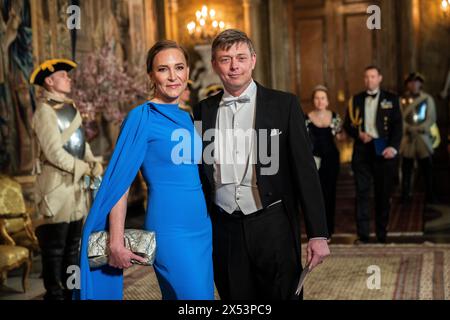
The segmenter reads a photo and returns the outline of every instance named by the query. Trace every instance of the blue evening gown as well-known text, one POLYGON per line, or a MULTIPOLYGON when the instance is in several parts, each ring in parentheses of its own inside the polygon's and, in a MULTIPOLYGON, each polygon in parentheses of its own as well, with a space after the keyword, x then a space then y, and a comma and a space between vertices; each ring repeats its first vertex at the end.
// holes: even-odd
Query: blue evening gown
POLYGON ((162 293, 163 299, 202 300, 214 300, 214 290, 212 256, 212 230, 198 171, 198 163, 201 158, 202 142, 188 113, 182 110, 175 104, 159 104, 148 102, 132 110, 124 121, 113 155, 106 171, 101 185, 87 219, 83 230, 80 261, 81 277, 81 285, 78 295, 78 299, 123 299, 123 271, 107 266, 92 271, 89 267, 87 257, 87 241, 91 232, 107 229, 109 212, 128 188, 140 168, 148 187, 148 205, 144 229, 156 232, 157 247, 154 267, 162 293))

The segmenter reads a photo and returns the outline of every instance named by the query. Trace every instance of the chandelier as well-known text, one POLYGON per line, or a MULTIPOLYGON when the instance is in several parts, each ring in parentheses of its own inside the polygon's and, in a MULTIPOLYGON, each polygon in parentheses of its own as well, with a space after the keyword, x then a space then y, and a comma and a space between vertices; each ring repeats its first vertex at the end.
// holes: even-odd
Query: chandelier
POLYGON ((444 12, 447 12, 449 10, 450 6, 450 0, 442 0, 441 3, 441 7, 444 12))
POLYGON ((209 9, 205 4, 201 9, 196 11, 196 20, 188 23, 187 27, 189 34, 195 43, 210 43, 218 33, 224 30, 226 26, 225 22, 217 19, 217 11, 213 9, 209 9))

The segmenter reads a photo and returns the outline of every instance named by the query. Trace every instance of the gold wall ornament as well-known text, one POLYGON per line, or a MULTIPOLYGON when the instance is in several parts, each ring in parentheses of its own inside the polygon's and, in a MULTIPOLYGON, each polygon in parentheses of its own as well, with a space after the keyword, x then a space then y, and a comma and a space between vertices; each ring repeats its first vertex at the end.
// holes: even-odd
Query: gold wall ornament
POLYGON ((342 89, 338 91, 338 95, 337 98, 338 102, 343 102, 341 103, 345 102, 345 98, 346 100, 344 89, 343 91, 342 89))

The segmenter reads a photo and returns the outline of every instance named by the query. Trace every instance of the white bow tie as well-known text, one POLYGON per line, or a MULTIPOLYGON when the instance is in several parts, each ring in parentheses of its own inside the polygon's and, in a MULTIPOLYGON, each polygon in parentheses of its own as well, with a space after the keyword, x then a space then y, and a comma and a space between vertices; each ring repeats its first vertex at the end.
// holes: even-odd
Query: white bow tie
POLYGON ((241 104, 250 102, 250 97, 247 95, 243 95, 245 96, 235 97, 231 97, 223 98, 223 102, 225 106, 229 106, 234 104, 235 103, 241 103, 241 104))

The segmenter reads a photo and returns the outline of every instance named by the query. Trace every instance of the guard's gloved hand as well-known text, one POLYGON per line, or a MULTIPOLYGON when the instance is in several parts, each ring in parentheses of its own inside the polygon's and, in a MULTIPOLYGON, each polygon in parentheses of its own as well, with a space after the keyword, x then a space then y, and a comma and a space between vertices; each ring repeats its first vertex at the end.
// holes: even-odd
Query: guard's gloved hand
POLYGON ((101 176, 103 173, 103 169, 102 165, 98 162, 94 162, 92 165, 92 168, 90 172, 91 174, 91 176, 96 177, 101 176))
POLYGON ((75 159, 74 176, 74 183, 78 183, 83 177, 90 174, 91 170, 89 163, 86 162, 78 159, 75 159))
POLYGON ((81 168, 80 172, 82 172, 82 176, 87 175, 89 175, 91 171, 91 167, 90 169, 89 163, 83 161, 79 162, 81 163, 81 168))

